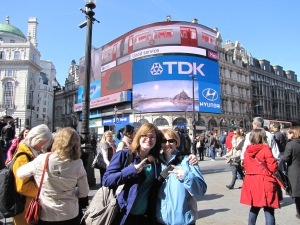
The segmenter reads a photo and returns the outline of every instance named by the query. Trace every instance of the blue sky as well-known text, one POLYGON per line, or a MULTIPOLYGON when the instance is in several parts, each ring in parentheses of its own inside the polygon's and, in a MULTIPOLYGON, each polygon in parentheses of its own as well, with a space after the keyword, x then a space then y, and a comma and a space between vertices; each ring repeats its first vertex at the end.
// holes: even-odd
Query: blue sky
MULTIPOLYGON (((279 0, 210 0, 204 1, 196 0, 98 0, 95 12, 95 18, 101 22, 93 25, 93 46, 99 47, 127 32, 137 27, 154 22, 165 21, 167 15, 171 15, 173 21, 190 21, 194 18, 198 18, 198 23, 213 28, 217 27, 223 38, 223 44, 228 40, 237 41, 255 57, 259 59, 268 59, 272 65, 280 65, 285 70, 293 70, 300 78, 300 62, 299 58, 300 48, 299 40, 300 28, 300 15, 299 11, 300 1, 296 0, 285 1, 279 0)), ((29 17, 37 17, 39 23, 37 36, 39 49, 43 60, 52 60, 57 70, 57 78, 61 85, 64 85, 72 59, 79 63, 79 59, 84 56, 86 31, 77 26, 85 20, 85 16, 79 9, 85 6, 84 0, 11 0, 1 2, 0 13, 0 23, 5 22, 5 17, 10 15, 10 23, 17 27, 27 36, 27 22, 29 17)))

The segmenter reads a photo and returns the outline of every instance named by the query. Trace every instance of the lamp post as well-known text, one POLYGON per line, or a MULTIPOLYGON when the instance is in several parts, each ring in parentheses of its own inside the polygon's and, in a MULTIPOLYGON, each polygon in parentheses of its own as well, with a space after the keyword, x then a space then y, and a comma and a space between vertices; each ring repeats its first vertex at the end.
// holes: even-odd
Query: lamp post
POLYGON ((34 90, 31 90, 31 98, 30 111, 30 128, 32 128, 32 114, 33 100, 33 94, 34 90))
POLYGON ((93 10, 96 6, 96 0, 85 0, 85 8, 80 9, 86 16, 86 21, 85 21, 79 25, 80 29, 86 26, 86 35, 85 56, 85 60, 84 83, 84 89, 82 105, 82 124, 81 129, 82 145, 82 151, 88 154, 86 169, 88 178, 88 182, 90 186, 94 186, 96 184, 96 180, 94 174, 94 170, 91 166, 93 159, 93 153, 92 148, 90 144, 89 119, 90 111, 90 81, 91 61, 91 57, 92 35, 92 26, 94 21, 100 22, 94 18, 95 13, 93 10))
POLYGON ((118 110, 116 106, 114 108, 114 117, 115 131, 115 135, 117 135, 117 126, 116 128, 117 120, 117 112, 118 110))
POLYGON ((197 75, 191 75, 192 81, 192 91, 193 107, 193 119, 192 123, 193 131, 193 152, 196 153, 196 145, 194 143, 196 139, 196 126, 195 111, 195 98, 194 93, 195 85, 194 87, 196 76, 197 75))
POLYGON ((56 93, 59 89, 60 90, 62 89, 58 86, 53 86, 53 104, 52 119, 52 132, 54 132, 55 128, 55 110, 56 98, 55 100, 56 93))
POLYGON ((100 22, 94 18, 95 13, 93 10, 96 6, 96 0, 85 0, 86 6, 85 4, 85 8, 80 9, 85 15, 86 13, 86 21, 85 21, 79 25, 80 28, 87 27, 86 30, 86 35, 85 56, 85 62, 84 83, 84 89, 82 105, 82 120, 81 133, 83 140, 84 143, 89 144, 89 129, 90 99, 90 79, 91 61, 91 57, 92 35, 92 25, 94 21, 100 22))

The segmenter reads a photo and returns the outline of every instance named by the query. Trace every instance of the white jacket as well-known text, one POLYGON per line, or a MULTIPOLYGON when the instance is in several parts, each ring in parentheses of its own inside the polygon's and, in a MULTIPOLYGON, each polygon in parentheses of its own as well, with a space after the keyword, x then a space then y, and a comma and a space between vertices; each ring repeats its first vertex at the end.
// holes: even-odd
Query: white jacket
MULTIPOLYGON (((81 159, 75 160, 59 160, 54 152, 49 159, 48 166, 44 178, 42 189, 40 194, 41 204, 41 212, 40 219, 44 221, 62 221, 75 218, 79 212, 78 198, 86 197, 88 195, 89 189, 86 172, 81 159)), ((17 176, 22 179, 33 175, 36 182, 39 186, 46 157, 47 154, 41 154, 32 161, 20 167, 17 171, 17 176)))

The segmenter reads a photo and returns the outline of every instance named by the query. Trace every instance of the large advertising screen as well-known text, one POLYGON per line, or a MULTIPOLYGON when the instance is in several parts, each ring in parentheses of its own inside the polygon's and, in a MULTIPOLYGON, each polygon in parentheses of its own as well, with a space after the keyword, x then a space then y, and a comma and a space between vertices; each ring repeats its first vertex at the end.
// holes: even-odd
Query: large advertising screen
MULTIPOLYGON (((91 63, 90 78, 90 82, 93 82, 101 79, 101 57, 102 51, 100 47, 99 49, 95 50, 92 52, 91 53, 91 63)), ((85 59, 84 57, 80 59, 79 64, 79 86, 84 85, 85 71, 85 59)))
POLYGON ((106 70, 101 73, 101 96, 105 96, 127 90, 132 89, 132 61, 130 61, 123 64, 114 67, 110 69, 106 70))
POLYGON ((180 111, 193 111, 193 98, 195 105, 195 111, 215 113, 221 113, 220 100, 220 92, 219 69, 218 62, 203 57, 187 55, 169 55, 165 56, 157 56, 133 61, 133 109, 143 112, 180 111), (194 88, 194 94, 192 93, 194 88))

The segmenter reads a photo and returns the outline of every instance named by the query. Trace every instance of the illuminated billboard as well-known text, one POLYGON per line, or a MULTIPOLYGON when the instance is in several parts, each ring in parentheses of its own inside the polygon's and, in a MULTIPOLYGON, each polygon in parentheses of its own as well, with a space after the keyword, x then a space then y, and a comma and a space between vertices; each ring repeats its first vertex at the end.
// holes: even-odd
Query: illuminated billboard
POLYGON ((143 112, 180 111, 193 111, 193 81, 192 76, 195 76, 194 85, 194 94, 195 110, 197 111, 215 113, 221 113, 220 101, 219 68, 218 62, 203 57, 187 55, 168 55, 164 56, 158 56, 137 60, 133 62, 133 109, 143 112))
POLYGON ((101 74, 101 97, 127 90, 132 89, 132 61, 130 61, 125 63, 107 70, 103 71, 101 74))

